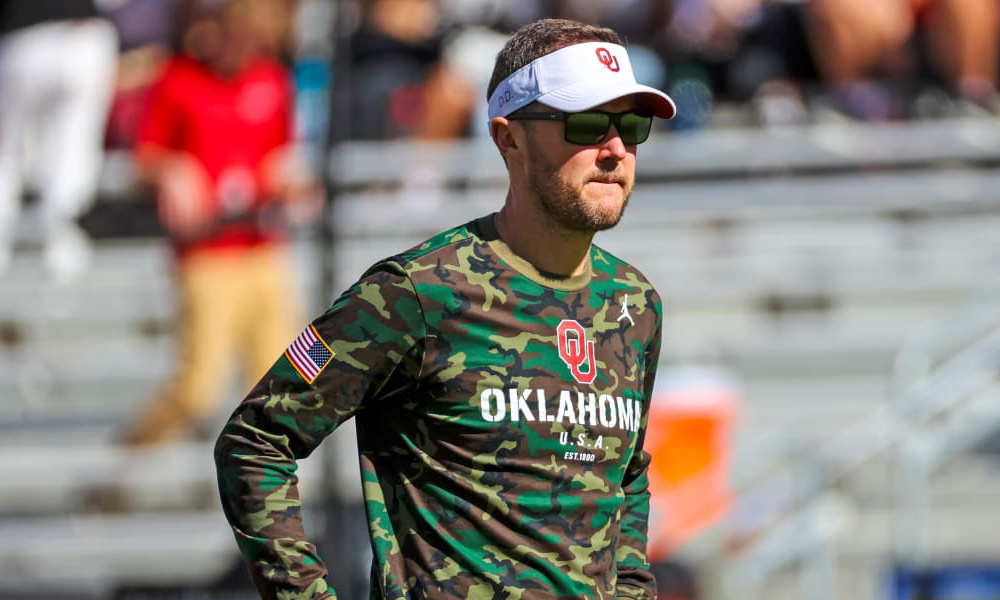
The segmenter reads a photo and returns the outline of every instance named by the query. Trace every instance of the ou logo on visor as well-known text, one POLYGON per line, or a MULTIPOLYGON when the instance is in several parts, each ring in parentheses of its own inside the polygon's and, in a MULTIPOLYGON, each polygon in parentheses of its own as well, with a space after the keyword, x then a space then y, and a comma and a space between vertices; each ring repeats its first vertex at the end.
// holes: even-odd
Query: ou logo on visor
POLYGON ((585 329, 575 320, 562 320, 557 328, 558 348, 560 357, 567 365, 576 381, 582 384, 592 384, 596 377, 595 341, 587 341, 585 329), (587 366, 587 371, 581 371, 581 367, 585 362, 587 366))
POLYGON ((596 53, 600 63, 613 72, 618 72, 620 69, 616 56, 615 58, 606 48, 601 47, 596 49, 596 53))

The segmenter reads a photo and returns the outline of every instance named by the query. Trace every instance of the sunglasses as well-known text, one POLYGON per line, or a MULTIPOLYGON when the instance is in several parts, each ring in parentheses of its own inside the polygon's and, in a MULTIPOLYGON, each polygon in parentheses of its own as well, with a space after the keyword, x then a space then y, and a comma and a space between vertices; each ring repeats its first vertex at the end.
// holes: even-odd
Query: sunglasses
POLYGON ((601 111, 585 111, 583 112, 516 112, 507 116, 507 120, 547 120, 564 122, 564 137, 567 142, 579 145, 596 145, 604 140, 612 124, 614 124, 625 145, 636 145, 648 140, 654 116, 641 114, 631 111, 612 113, 601 111))

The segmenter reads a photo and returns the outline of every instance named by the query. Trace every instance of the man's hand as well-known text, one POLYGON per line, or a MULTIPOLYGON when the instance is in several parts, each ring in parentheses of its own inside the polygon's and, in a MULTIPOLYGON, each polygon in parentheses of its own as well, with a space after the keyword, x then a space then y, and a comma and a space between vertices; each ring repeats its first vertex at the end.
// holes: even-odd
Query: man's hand
POLYGON ((217 210, 214 205, 211 180, 205 170, 197 160, 187 155, 175 154, 162 160, 157 165, 155 177, 158 211, 161 222, 170 234, 179 237, 189 237, 208 227, 216 217, 217 210))

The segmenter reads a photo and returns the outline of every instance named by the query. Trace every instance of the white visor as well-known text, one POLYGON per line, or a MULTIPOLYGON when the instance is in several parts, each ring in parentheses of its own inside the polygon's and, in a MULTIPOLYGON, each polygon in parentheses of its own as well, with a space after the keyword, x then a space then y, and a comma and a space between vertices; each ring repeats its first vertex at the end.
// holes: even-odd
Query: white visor
POLYGON ((676 114, 676 106, 670 97, 657 89, 636 83, 626 50, 623 46, 602 42, 586 42, 565 47, 536 59, 513 73, 499 84, 489 100, 489 119, 506 116, 531 103, 537 101, 561 111, 572 112, 583 111, 624 96, 640 95, 645 106, 651 108, 655 116, 668 119, 676 114))

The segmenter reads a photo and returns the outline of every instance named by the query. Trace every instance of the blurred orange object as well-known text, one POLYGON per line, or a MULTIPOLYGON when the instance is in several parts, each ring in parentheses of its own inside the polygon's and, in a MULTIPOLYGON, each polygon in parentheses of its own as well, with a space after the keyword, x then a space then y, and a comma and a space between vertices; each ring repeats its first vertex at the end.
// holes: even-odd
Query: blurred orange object
POLYGON ((652 456, 649 474, 651 497, 648 554, 651 561, 660 561, 701 531, 719 521, 726 513, 732 501, 732 492, 729 487, 728 473, 731 451, 730 434, 740 396, 731 378, 719 370, 707 368, 685 368, 662 374, 666 380, 652 400, 644 447, 652 456))

